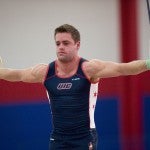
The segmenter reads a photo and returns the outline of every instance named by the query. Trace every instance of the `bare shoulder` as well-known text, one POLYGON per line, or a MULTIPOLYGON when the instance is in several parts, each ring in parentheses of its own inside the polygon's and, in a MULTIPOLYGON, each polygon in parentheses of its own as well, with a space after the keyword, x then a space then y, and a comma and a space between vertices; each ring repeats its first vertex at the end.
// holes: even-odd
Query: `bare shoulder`
POLYGON ((32 67, 32 75, 36 77, 36 78, 42 82, 44 81, 48 68, 48 64, 38 64, 32 67))
POLYGON ((100 79, 96 76, 98 72, 98 71, 102 69, 103 67, 103 61, 96 59, 91 59, 91 60, 84 62, 82 67, 83 69, 83 70, 88 78, 94 82, 96 82, 100 79))
POLYGON ((96 67, 97 69, 101 67, 103 67, 103 61, 97 59, 91 59, 91 60, 84 62, 84 64, 83 64, 83 69, 84 69, 84 71, 87 71, 88 72, 90 71, 90 72, 96 70, 96 67), (97 68, 97 67, 99 67, 97 68))
POLYGON ((38 64, 32 67, 33 71, 37 72, 38 71, 43 71, 43 72, 47 71, 48 64, 44 64, 40 63, 42 64, 38 64))

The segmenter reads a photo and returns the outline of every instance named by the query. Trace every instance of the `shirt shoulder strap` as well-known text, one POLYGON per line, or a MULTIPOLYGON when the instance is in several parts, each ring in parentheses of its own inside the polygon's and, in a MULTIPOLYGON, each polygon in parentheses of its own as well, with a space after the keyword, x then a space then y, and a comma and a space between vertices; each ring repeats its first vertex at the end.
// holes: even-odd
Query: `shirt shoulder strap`
POLYGON ((46 79, 49 78, 50 78, 50 77, 55 75, 55 61, 54 61, 50 63, 49 66, 47 74, 46 79))
POLYGON ((80 58, 80 61, 78 67, 77 74, 78 74, 85 77, 85 75, 82 69, 82 63, 88 60, 84 59, 85 58, 80 58))

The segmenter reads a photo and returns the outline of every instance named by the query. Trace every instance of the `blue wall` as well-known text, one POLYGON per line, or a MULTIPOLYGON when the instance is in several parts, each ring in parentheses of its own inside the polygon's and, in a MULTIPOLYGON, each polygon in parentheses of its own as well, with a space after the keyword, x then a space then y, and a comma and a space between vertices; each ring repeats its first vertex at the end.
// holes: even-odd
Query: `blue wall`
MULTIPOLYGON (((7 106, 0 106, 0 150, 48 150, 50 132, 51 128, 51 123, 50 119, 51 119, 49 104, 45 103, 46 104, 30 104, 10 106, 6 105, 7 106)), ((97 126, 97 130, 99 135, 99 139, 98 150, 119 150, 119 142, 118 119, 118 103, 117 99, 113 99, 105 100, 98 100, 97 103, 95 114, 95 119, 97 126)))
POLYGON ((150 96, 146 96, 145 98, 144 96, 144 128, 145 142, 145 150, 150 150, 150 96))
POLYGON ((95 120, 97 129, 99 136, 98 150, 120 150, 119 132, 119 126, 118 109, 118 100, 113 98, 111 98, 109 99, 101 100, 97 101, 97 104, 95 114, 95 120))
POLYGON ((8 106, 1 106, 0 109, 0 150, 46 150, 48 149, 48 145, 50 128, 50 114, 49 105, 45 104, 32 104, 28 105, 8 106))

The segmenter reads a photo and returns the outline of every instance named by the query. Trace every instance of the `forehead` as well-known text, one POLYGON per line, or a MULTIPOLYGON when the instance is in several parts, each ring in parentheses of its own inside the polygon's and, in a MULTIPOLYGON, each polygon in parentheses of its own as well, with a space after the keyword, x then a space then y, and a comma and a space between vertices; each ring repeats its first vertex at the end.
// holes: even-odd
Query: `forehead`
POLYGON ((63 33, 57 33, 55 36, 55 41, 73 41, 73 39, 70 33, 65 33, 67 32, 63 33))

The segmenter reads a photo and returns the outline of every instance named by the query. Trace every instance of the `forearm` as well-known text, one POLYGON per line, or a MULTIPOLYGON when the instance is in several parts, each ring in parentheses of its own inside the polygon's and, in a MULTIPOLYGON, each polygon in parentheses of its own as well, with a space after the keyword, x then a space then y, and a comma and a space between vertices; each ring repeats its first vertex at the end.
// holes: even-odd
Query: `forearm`
POLYGON ((13 69, 4 68, 0 68, 0 79, 1 79, 14 82, 17 81, 21 81, 21 70, 20 73, 17 69, 17 71, 13 69))
POLYGON ((13 82, 18 81, 26 82, 31 83, 39 83, 43 82, 44 78, 45 78, 45 74, 47 70, 47 65, 43 64, 39 64, 34 67, 32 67, 24 69, 12 69, 4 68, 0 68, 0 79, 1 79, 13 82))
POLYGON ((134 75, 139 74, 143 72, 148 71, 150 68, 150 60, 135 60, 137 61, 133 61, 128 63, 124 63, 121 65, 121 69, 120 69, 122 74, 125 75, 134 75))

